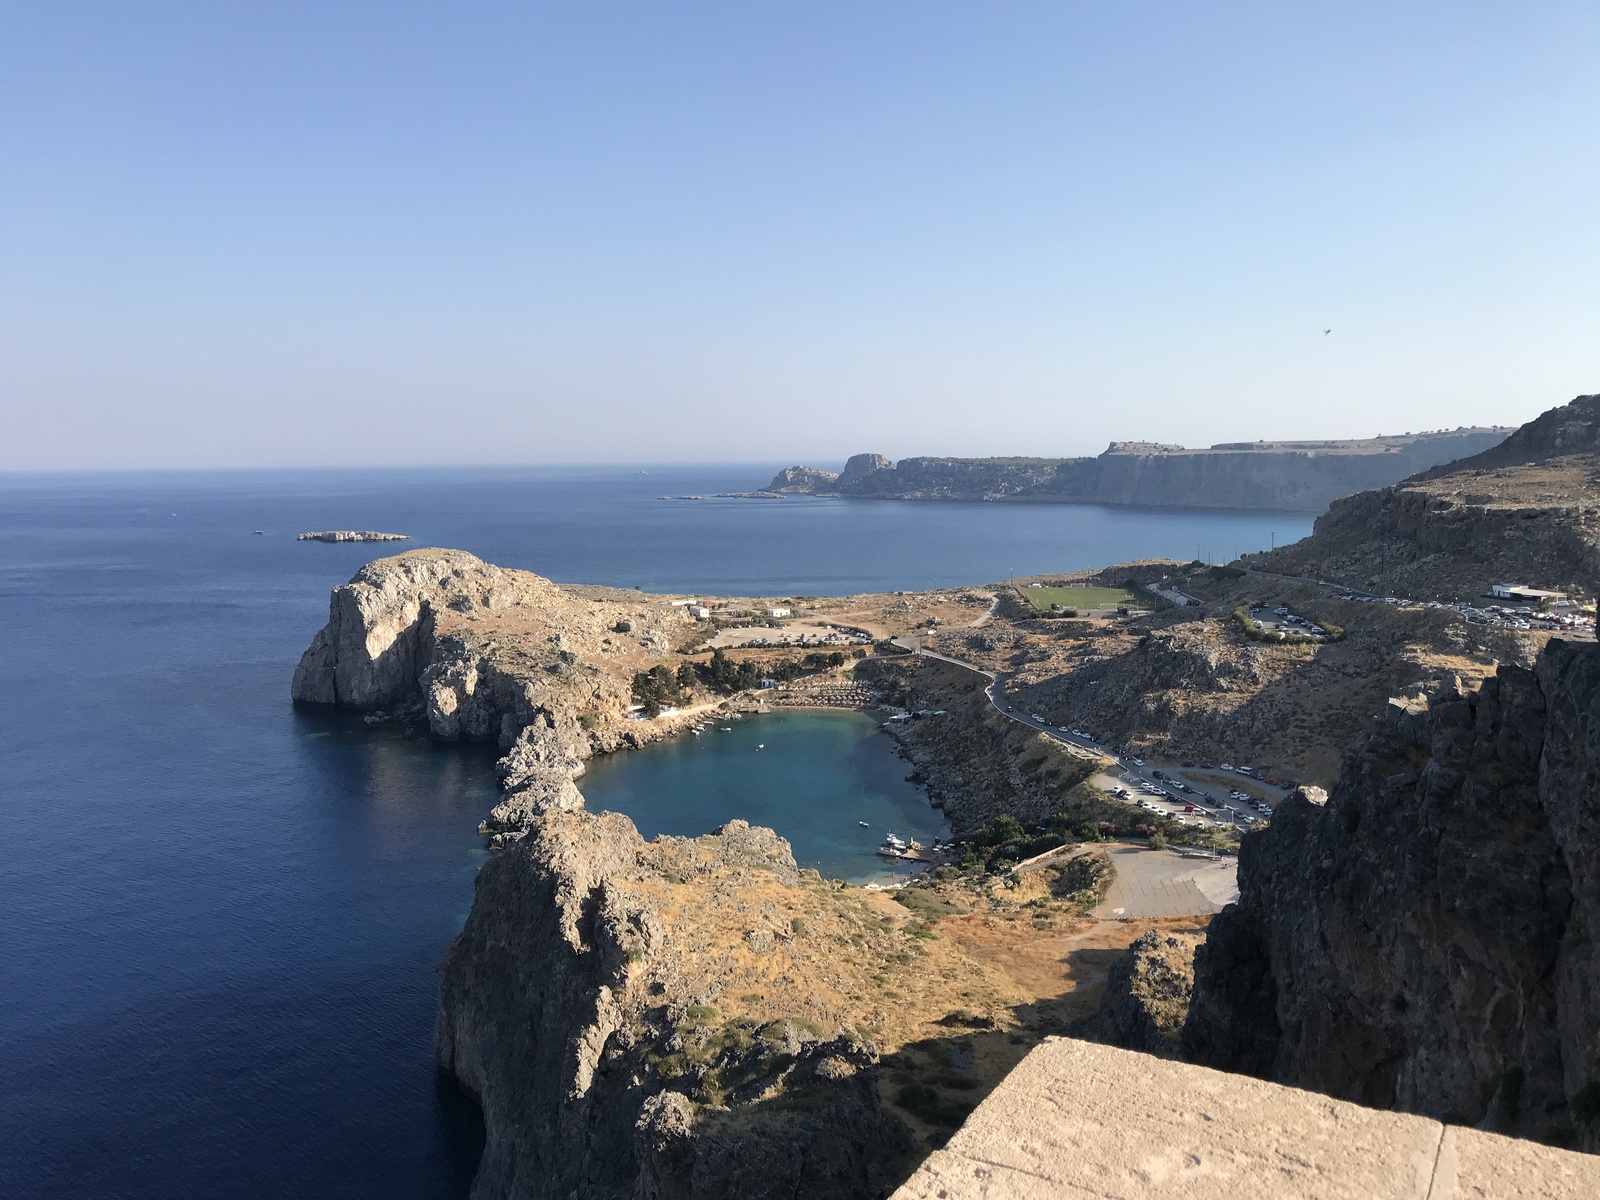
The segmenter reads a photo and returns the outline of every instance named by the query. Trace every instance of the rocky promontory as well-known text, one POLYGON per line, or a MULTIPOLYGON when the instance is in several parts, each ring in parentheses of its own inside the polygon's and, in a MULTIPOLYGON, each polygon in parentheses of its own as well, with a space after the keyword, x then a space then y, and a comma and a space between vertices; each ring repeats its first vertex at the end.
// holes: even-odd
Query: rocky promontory
POLYGON ((1238 508, 1320 512, 1338 497, 1395 483, 1407 476, 1496 446, 1511 430, 1504 428, 1463 428, 1455 430, 1339 441, 1281 441, 1219 444, 1200 449, 1150 442, 1114 441, 1099 457, 1065 458, 1007 457, 987 458, 912 457, 895 462, 879 454, 855 454, 839 475, 799 465, 784 470, 765 487, 764 492, 892 499, 1068 502, 1157 507, 1238 508))
MULTIPOLYGON (((850 973, 836 947, 876 924, 873 910, 796 866, 785 841, 736 821, 701 839, 662 838, 646 844, 626 818, 577 808, 538 815, 526 839, 482 868, 469 921, 442 962, 436 1049, 439 1066, 482 1104, 488 1137, 474 1190, 476 1197, 752 1198, 805 1196, 851 1198, 884 1194, 905 1172, 916 1146, 904 1124, 882 1106, 875 1083, 879 1049, 856 1025, 857 1007, 840 989, 850 973)), ((874 952, 895 953, 902 939, 876 929, 874 952)))

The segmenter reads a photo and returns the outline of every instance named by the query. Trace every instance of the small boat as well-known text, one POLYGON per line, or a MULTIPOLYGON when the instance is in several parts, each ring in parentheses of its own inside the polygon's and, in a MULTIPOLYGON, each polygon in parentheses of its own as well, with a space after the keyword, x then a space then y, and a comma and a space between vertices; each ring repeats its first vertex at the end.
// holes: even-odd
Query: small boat
POLYGON ((887 836, 877 852, 881 856, 895 858, 904 857, 909 849, 907 842, 899 838, 891 832, 887 836))
POLYGON ((757 751, 764 749, 764 742, 763 744, 759 744, 756 748, 757 751))
POLYGON ((870 828, 869 823, 865 821, 858 821, 858 825, 863 828, 870 828))

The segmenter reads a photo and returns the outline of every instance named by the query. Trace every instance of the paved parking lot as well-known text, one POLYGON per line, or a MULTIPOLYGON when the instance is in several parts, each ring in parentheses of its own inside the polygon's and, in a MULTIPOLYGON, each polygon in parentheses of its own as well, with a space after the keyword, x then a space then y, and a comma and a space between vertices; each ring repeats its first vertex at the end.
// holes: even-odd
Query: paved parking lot
POLYGON ((1237 897, 1237 860, 1231 856, 1214 859, 1182 856, 1173 851, 1153 851, 1140 846, 1117 844, 1109 851, 1118 873, 1103 903, 1093 911, 1095 916, 1105 918, 1140 918, 1213 914, 1237 897))

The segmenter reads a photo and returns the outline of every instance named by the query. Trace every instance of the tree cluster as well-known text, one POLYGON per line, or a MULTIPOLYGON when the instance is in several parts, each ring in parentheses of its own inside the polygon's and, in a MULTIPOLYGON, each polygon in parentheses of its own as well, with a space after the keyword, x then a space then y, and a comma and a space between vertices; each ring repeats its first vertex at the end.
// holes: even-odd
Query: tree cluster
POLYGON ((1108 841, 1120 831, 1112 822, 1080 821, 1060 812, 1031 835, 1015 817, 1007 815, 994 818, 977 831, 963 847, 957 866, 964 873, 1003 873, 1019 862, 1069 841, 1108 841))
POLYGON ((675 672, 665 664, 659 664, 647 672, 640 672, 633 677, 632 690, 640 702, 645 716, 653 718, 669 707, 675 707, 685 702, 697 681, 696 671, 690 663, 682 663, 675 672))
POLYGON ((763 676, 763 672, 755 662, 748 660, 741 663, 733 663, 719 646, 713 650, 711 659, 705 670, 710 686, 724 692, 732 692, 744 690, 757 686, 763 676))
POLYGON ((701 666, 685 661, 675 671, 663 664, 633 676, 632 690, 647 717, 657 717, 664 709, 684 704, 695 686, 702 684, 720 693, 727 694, 754 688, 765 678, 789 683, 805 672, 843 667, 848 660, 843 652, 811 653, 800 659, 734 662, 719 648, 714 648, 709 663, 701 666))

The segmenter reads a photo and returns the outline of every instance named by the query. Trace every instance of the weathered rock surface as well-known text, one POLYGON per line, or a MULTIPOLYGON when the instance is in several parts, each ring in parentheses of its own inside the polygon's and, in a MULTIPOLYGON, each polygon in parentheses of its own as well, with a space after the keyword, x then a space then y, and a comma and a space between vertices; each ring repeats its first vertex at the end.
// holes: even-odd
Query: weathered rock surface
POLYGON ((1352 1100, 1587 1148, 1600 1148, 1600 974, 1595 957, 1600 918, 1600 647, 1552 640, 1532 670, 1506 665, 1477 692, 1443 686, 1426 702, 1395 703, 1348 763, 1330 797, 1306 788, 1281 805, 1267 831, 1246 835, 1240 855, 1240 900, 1217 917, 1196 957, 1194 998, 1182 1038, 1187 1056, 1209 1065, 1243 1071, 1352 1100))
POLYGON ((1301 1200, 1583 1200, 1600 1194, 1600 1159, 1408 1115, 1376 1111, 1303 1091, 1072 1039, 1051 1039, 1033 1050, 948 1143, 925 1162, 892 1200, 1059 1200, 1066 1197, 1116 1197, 1120 1200, 1301 1200))
POLYGON ((1351 441, 1236 443, 1197 449, 1155 443, 1113 442, 1098 458, 908 458, 896 463, 878 454, 854 455, 838 477, 798 466, 781 473, 766 490, 835 495, 909 499, 1053 501, 1170 507, 1262 508, 1321 512, 1334 498, 1387 485, 1435 465, 1477 453, 1501 441, 1509 430, 1475 428, 1351 441))
POLYGON ((1432 469, 1391 486, 1337 500, 1316 523, 1312 537, 1266 554, 1246 556, 1249 566, 1333 581, 1372 592, 1422 598, 1472 598, 1483 594, 1492 582, 1509 582, 1592 595, 1600 568, 1600 396, 1581 396, 1523 426, 1503 443, 1476 456, 1432 469))
POLYGON ((624 730, 631 674, 670 652, 693 627, 684 611, 640 597, 614 600, 574 597, 538 574, 496 567, 460 550, 421 549, 371 562, 331 595, 329 620, 303 655, 290 688, 296 702, 335 705, 371 711, 419 703, 433 737, 497 742, 509 750, 528 727, 538 725, 541 750, 561 772, 596 750, 611 749, 626 737, 655 736, 648 729, 624 730))
POLYGON ((874 1084, 877 1050, 853 1037, 825 1037, 789 1019, 723 1021, 718 1011, 742 1006, 722 992, 734 971, 718 933, 754 921, 768 936, 771 975, 806 974, 807 955, 794 941, 790 910, 815 916, 832 891, 818 879, 804 887, 787 845, 770 831, 734 822, 705 838, 643 841, 627 818, 578 810, 541 813, 527 837, 482 868, 472 914, 442 963, 436 1049, 439 1065, 481 1103, 489 1136, 473 1191, 475 1197, 861 1197, 883 1193, 911 1148, 905 1128, 880 1105, 874 1084))
POLYGON ((1099 1009, 1094 1016, 1072 1028, 1072 1036, 1166 1057, 1177 1057, 1182 1030, 1190 1007, 1196 947, 1204 940, 1202 934, 1152 929, 1139 937, 1112 966, 1099 1009))

